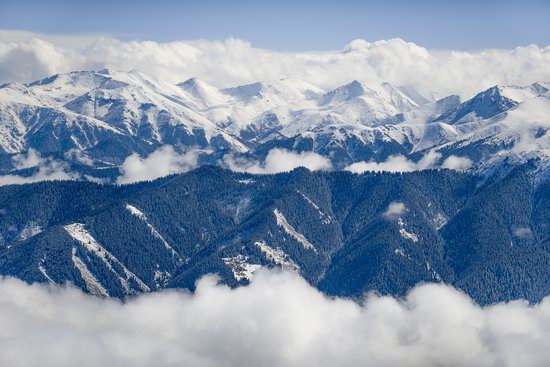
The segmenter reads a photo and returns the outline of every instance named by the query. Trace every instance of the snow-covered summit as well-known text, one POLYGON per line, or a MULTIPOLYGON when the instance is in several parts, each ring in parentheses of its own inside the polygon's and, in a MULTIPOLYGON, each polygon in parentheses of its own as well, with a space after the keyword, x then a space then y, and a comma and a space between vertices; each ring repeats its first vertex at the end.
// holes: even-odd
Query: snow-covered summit
POLYGON ((442 115, 438 120, 447 122, 453 124, 469 122, 476 120, 490 118, 508 110, 513 107, 526 100, 531 99, 548 92, 549 89, 539 82, 528 86, 494 86, 484 91, 479 93, 469 100, 442 115))
POLYGON ((434 150, 445 156, 455 155, 468 157, 474 161, 487 162, 495 153, 549 157, 550 83, 540 82, 525 86, 493 86, 462 102, 457 96, 450 96, 434 101, 409 86, 395 86, 390 83, 368 84, 355 80, 328 91, 305 81, 289 78, 265 81, 221 89, 194 77, 176 85, 149 76, 139 71, 121 71, 105 69, 97 71, 78 71, 55 75, 28 84, 8 83, 0 86, 0 154, 14 154, 32 149, 47 154, 59 154, 75 149, 112 164, 119 164, 131 153, 145 154, 167 143, 183 149, 201 148, 213 152, 212 163, 229 152, 263 157, 270 148, 310 150, 330 157, 338 168, 357 161, 382 161, 393 154, 417 158, 434 150))

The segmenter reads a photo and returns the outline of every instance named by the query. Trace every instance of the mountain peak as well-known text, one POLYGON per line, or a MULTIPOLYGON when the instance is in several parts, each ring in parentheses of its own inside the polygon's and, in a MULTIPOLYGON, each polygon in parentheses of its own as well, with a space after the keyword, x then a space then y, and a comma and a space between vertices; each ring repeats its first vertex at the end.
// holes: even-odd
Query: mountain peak
POLYGON ((192 77, 183 82, 177 84, 177 86, 181 88, 186 90, 199 89, 210 87, 207 83, 195 77, 192 77))
POLYGON ((111 75, 112 73, 112 71, 108 68, 103 68, 105 69, 98 70, 96 73, 98 74, 107 75, 111 75))
POLYGON ((216 88, 201 80, 195 77, 194 77, 178 84, 177 86, 194 97, 194 98, 198 99, 201 104, 208 105, 216 105, 222 103, 224 99, 224 97, 220 91, 216 88))
POLYGON ((339 103, 349 101, 362 96, 368 92, 376 92, 357 80, 354 80, 349 83, 339 87, 325 94, 322 99, 322 105, 328 104, 339 103))
POLYGON ((360 95, 364 93, 366 89, 368 89, 366 86, 357 80, 354 80, 349 83, 348 84, 343 86, 351 95, 360 95))
POLYGON ((56 74, 46 78, 32 82, 27 85, 29 87, 40 87, 45 89, 43 90, 58 89, 69 89, 73 88, 80 89, 93 89, 97 88, 106 89, 116 89, 127 85, 127 83, 114 79, 111 71, 107 74, 105 69, 99 72, 86 70, 84 71, 75 71, 64 74, 56 74))
POLYGON ((260 95, 266 84, 263 82, 254 82, 256 83, 247 84, 234 87, 227 88, 221 91, 232 96, 240 99, 247 100, 251 99, 252 97, 260 95))
POLYGON ((506 111, 517 105, 519 101, 509 98, 511 93, 505 93, 507 90, 513 92, 510 87, 505 87, 496 85, 477 94, 472 98, 446 112, 435 120, 454 124, 468 122, 477 119, 487 119, 506 111))

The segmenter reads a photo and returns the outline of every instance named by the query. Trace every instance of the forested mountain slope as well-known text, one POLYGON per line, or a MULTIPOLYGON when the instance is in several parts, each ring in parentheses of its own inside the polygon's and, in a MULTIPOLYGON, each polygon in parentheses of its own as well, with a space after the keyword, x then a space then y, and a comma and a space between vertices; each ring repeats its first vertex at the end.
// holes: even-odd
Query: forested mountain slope
POLYGON ((367 291, 375 290, 385 294, 402 295, 418 282, 446 282, 462 289, 482 304, 519 298, 537 301, 550 293, 550 190, 548 185, 534 185, 532 167, 528 163, 490 180, 469 174, 446 170, 430 170, 400 174, 383 173, 311 172, 303 168, 275 175, 253 175, 237 173, 211 166, 205 166, 185 174, 172 176, 146 183, 122 186, 104 185, 86 182, 50 182, 0 187, 0 274, 17 277, 29 282, 71 283, 94 295, 120 297, 172 287, 193 288, 197 279, 208 273, 218 273, 222 281, 232 286, 244 285, 262 267, 274 267, 297 272, 327 294, 360 297, 367 291))

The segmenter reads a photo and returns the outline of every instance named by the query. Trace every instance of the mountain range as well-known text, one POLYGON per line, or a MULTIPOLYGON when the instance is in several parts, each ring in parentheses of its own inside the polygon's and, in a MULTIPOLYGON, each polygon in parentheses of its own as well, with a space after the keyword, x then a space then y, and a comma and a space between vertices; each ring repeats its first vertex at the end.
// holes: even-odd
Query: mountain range
POLYGON ((310 151, 329 158, 336 170, 358 162, 383 162, 393 155, 400 155, 417 163, 424 155, 437 153, 440 162, 451 156, 463 157, 473 162, 473 171, 491 173, 503 163, 521 164, 533 159, 537 160, 540 178, 548 177, 550 146, 550 83, 539 82, 526 86, 494 86, 463 101, 455 94, 434 101, 407 87, 394 86, 388 83, 369 86, 356 80, 328 91, 301 80, 284 79, 220 89, 197 79, 190 79, 176 85, 157 80, 138 71, 122 72, 105 69, 98 71, 82 71, 56 75, 27 84, 8 83, 0 86, 0 174, 23 174, 13 162, 13 156, 31 149, 43 155, 66 161, 77 171, 87 172, 93 176, 114 176, 125 159, 134 152, 144 157, 164 145, 172 145, 178 152, 199 151, 199 164, 222 164, 225 155, 261 160, 274 148, 298 152, 310 151))
POLYGON ((401 296, 420 282, 444 282, 463 290, 479 303, 485 304, 522 298, 535 302, 550 294, 548 279, 550 264, 550 193, 548 185, 534 185, 532 178, 537 170, 531 163, 514 168, 504 176, 489 180, 471 173, 448 170, 429 170, 405 173, 312 172, 303 168, 274 175, 256 175, 237 173, 214 166, 205 166, 184 174, 170 176, 149 182, 121 186, 78 181, 44 182, 0 187, 0 274, 20 278, 30 283, 41 282, 59 285, 72 284, 96 296, 125 298, 137 294, 169 288, 194 288, 196 281, 205 274, 217 274, 222 282, 231 286, 246 285, 260 268, 273 268, 296 272, 326 294, 360 299, 368 291, 401 296))
MULTIPOLYGON (((495 86, 467 98, 452 95, 433 100, 406 86, 368 85, 357 80, 328 91, 301 80, 285 79, 220 89, 194 78, 175 85, 154 79, 138 71, 123 72, 104 69, 56 75, 27 84, 8 83, 0 86, 0 275, 17 277, 31 283, 72 284, 95 296, 126 298, 136 294, 169 288, 194 288, 197 279, 209 273, 218 274, 220 281, 231 286, 246 285, 260 268, 277 268, 298 273, 325 294, 359 299, 368 291, 401 296, 420 282, 444 282, 463 290, 482 305, 520 298, 535 302, 550 294, 548 279, 550 264, 550 83, 540 82, 525 86, 495 86), (183 173, 125 185, 116 179, 129 161, 168 151, 178 155, 193 154, 183 173), (266 162, 274 150, 323 160, 321 173, 291 166, 277 174, 253 174, 234 162, 266 162), (42 181, 44 175, 51 181, 9 186, 18 182, 42 181)), ((163 164, 163 155, 154 164, 163 164)))

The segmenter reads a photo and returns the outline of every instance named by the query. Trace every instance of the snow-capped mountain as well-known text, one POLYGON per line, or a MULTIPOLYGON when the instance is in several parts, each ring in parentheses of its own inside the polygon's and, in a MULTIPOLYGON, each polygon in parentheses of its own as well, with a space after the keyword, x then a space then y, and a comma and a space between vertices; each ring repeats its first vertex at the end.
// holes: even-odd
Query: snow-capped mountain
POLYGON ((534 98, 547 92, 549 89, 542 84, 534 83, 535 84, 525 87, 509 86, 505 87, 499 86, 495 86, 474 96, 472 99, 448 111, 440 116, 438 120, 447 122, 454 124, 465 123, 481 119, 487 119, 506 111, 516 106, 523 101, 534 98))
POLYGON ((331 90, 326 90, 301 80, 283 79, 220 89, 194 78, 175 85, 158 80, 137 71, 123 72, 104 69, 99 71, 82 71, 56 75, 28 84, 11 83, 0 86, 0 155, 6 157, 33 149, 44 155, 62 155, 68 151, 77 150, 96 164, 100 162, 117 166, 132 153, 146 155, 163 145, 174 145, 178 151, 199 148, 210 153, 208 162, 218 162, 227 153, 260 159, 275 147, 298 151, 312 151, 329 157, 337 169, 359 161, 382 161, 397 154, 416 161, 429 152, 439 152, 443 159, 451 155, 467 157, 484 169, 503 160, 494 157, 509 157, 508 161, 538 158, 549 161, 550 84, 541 82, 526 86, 494 86, 462 102, 454 95, 433 102, 410 87, 400 87, 389 84, 369 85, 356 80, 331 90))
POLYGON ((139 293, 172 287, 192 288, 199 276, 215 272, 229 285, 245 284, 261 267, 279 267, 297 272, 328 295, 360 296, 370 289, 401 296, 417 282, 447 282, 466 291, 482 304, 518 297, 537 300, 548 293, 548 186, 540 183, 550 179, 550 83, 536 83, 529 86, 494 86, 463 101, 452 95, 433 102, 410 88, 388 84, 368 85, 357 80, 328 91, 298 80, 285 79, 220 89, 194 78, 173 86, 140 73, 103 70, 56 75, 30 84, 6 84, 0 87, 0 178, 32 176, 33 161, 52 162, 64 159, 82 178, 112 180, 123 172, 127 161, 140 165, 132 154, 147 155, 160 152, 153 161, 162 166, 166 151, 180 153, 191 150, 200 156, 196 164, 213 163, 230 167, 226 155, 236 161, 262 162, 276 147, 299 153, 312 151, 329 159, 335 171, 355 164, 388 166, 397 159, 411 171, 434 167, 462 170, 472 165, 473 173, 439 170, 394 174, 317 173, 301 169, 278 175, 253 175, 206 166, 184 174, 129 186, 70 181, 0 186, 0 275, 15 276, 30 282, 73 283, 91 294, 124 298, 139 293), (404 207, 397 217, 388 214, 394 200, 404 207))
POLYGON ((164 144, 178 144, 202 147, 212 146, 227 147, 240 151, 246 149, 241 143, 227 134, 195 108, 196 101, 191 99, 177 86, 161 82, 135 71, 125 73, 103 70, 96 72, 75 72, 63 75, 56 75, 27 85, 9 84, 0 87, 0 107, 2 118, 3 137, 0 147, 5 153, 15 153, 31 148, 47 153, 76 149, 92 153, 104 143, 120 147, 124 155, 110 157, 116 162, 128 155, 126 147, 130 147, 130 151, 144 152, 164 144))
POLYGON ((550 127, 549 90, 546 84, 536 83, 526 87, 507 86, 509 87, 496 86, 478 94, 471 99, 447 111, 433 122, 445 123, 440 125, 450 132, 451 136, 436 149, 468 156, 477 161, 490 161, 495 162, 495 156, 513 156, 517 159, 523 157, 548 159, 548 152, 549 144, 547 132, 550 127))

